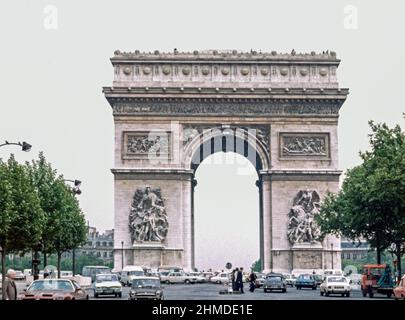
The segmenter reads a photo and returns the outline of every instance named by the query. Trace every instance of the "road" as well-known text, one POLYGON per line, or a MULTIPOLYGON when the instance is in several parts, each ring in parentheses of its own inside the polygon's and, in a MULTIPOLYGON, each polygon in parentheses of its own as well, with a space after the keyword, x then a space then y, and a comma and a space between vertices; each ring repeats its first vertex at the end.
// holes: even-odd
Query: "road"
MULTIPOLYGON (((264 293, 263 289, 256 289, 254 293, 247 291, 249 285, 245 284, 245 294, 220 294, 219 291, 226 289, 226 287, 218 284, 205 283, 203 284, 174 284, 170 285, 164 284, 164 296, 166 300, 329 300, 343 300, 341 299, 357 300, 370 299, 368 298, 363 298, 358 286, 354 286, 352 289, 351 297, 348 298, 337 295, 327 297, 319 295, 319 287, 317 290, 307 289, 298 290, 295 288, 288 288, 286 293, 276 292, 264 293)), ((124 287, 123 290, 122 298, 118 298, 107 296, 97 298, 101 300, 116 299, 128 300, 130 287, 124 287)), ((18 291, 21 292, 25 287, 25 282, 18 281, 17 284, 18 291)), ((374 300, 380 299, 387 300, 388 298, 381 295, 375 295, 374 300)), ((93 294, 93 290, 88 290, 91 299, 95 299, 93 294)))

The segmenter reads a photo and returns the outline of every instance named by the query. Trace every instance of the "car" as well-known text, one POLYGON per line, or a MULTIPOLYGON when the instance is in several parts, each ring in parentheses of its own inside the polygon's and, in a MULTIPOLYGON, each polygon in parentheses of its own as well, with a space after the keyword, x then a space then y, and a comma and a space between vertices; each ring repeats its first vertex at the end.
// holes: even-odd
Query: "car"
POLYGON ((97 274, 102 274, 102 273, 106 274, 107 273, 111 273, 111 269, 109 267, 103 266, 84 266, 82 270, 82 276, 85 277, 91 277, 91 281, 94 282, 97 274))
POLYGON ((351 289, 351 287, 349 281, 346 277, 342 276, 327 276, 321 284, 320 287, 320 295, 323 296, 323 295, 328 296, 331 294, 340 294, 343 298, 343 296, 350 297, 351 289))
POLYGON ((19 300, 88 300, 89 296, 85 289, 82 288, 76 281, 67 279, 43 279, 41 280, 35 280, 29 285, 27 289, 24 289, 23 293, 19 294, 17 298, 19 300))
POLYGON ((27 278, 27 276, 31 276, 32 274, 32 269, 25 269, 24 268, 23 273, 27 278))
POLYGON ((264 292, 272 292, 273 290, 277 290, 283 292, 284 294, 287 290, 287 285, 284 276, 280 273, 271 273, 267 274, 264 281, 263 288, 264 292))
POLYGON ((163 300, 164 298, 163 288, 161 284, 160 279, 156 277, 138 277, 132 281, 131 288, 129 295, 129 300, 163 300))
POLYGON ((367 293, 371 299, 377 293, 385 295, 389 298, 391 298, 393 291, 395 285, 393 280, 390 266, 387 264, 368 264, 363 266, 363 269, 361 281, 361 288, 363 297, 367 297, 367 293))
POLYGON ((159 276, 161 283, 166 283, 168 281, 168 277, 170 272, 168 271, 160 271, 159 274, 159 276))
POLYGON ((312 274, 300 274, 296 280, 295 285, 298 291, 299 290, 303 288, 312 288, 312 290, 316 290, 317 288, 316 280, 312 274))
POLYGON ((333 276, 331 275, 340 276, 344 276, 343 271, 340 269, 325 269, 323 272, 322 278, 324 279, 328 276, 333 276))
POLYGON ((110 273, 112 274, 100 274, 96 275, 96 279, 94 285, 94 297, 97 298, 102 295, 112 295, 116 297, 122 297, 122 286, 119 280, 117 275, 110 273))
POLYGON ((229 273, 225 272, 221 272, 216 275, 211 277, 209 281, 212 283, 221 284, 225 284, 229 283, 229 273))
POLYGON ((145 276, 145 272, 143 267, 139 266, 135 266, 131 265, 132 266, 125 266, 121 272, 121 282, 124 286, 126 285, 130 286, 132 282, 132 280, 138 277, 142 277, 145 276))
POLYGON ((202 273, 198 272, 191 272, 186 274, 190 275, 188 276, 195 277, 196 279, 196 283, 203 283, 207 282, 207 280, 202 273))
POLYGON ((321 275, 317 274, 313 274, 313 276, 316 282, 317 286, 320 286, 324 279, 325 278, 321 275))
POLYGON ((405 300, 405 275, 404 275, 401 280, 397 287, 393 290, 394 296, 396 300, 402 299, 405 300))
POLYGON ((182 283, 189 284, 193 283, 193 284, 197 282, 197 278, 194 276, 186 274, 188 273, 182 272, 169 272, 165 281, 165 283, 169 284, 182 283))
POLYGON ((23 275, 25 274, 21 271, 17 270, 15 272, 15 280, 26 280, 26 275, 23 275))
POLYGON ((62 271, 60 272, 61 278, 68 278, 73 277, 73 272, 71 271, 62 271))
POLYGON ((258 288, 259 288, 263 287, 265 279, 265 275, 261 273, 256 273, 255 287, 258 288))
POLYGON ((294 287, 296 280, 296 278, 291 274, 283 274, 284 278, 285 278, 286 284, 292 287, 294 287))

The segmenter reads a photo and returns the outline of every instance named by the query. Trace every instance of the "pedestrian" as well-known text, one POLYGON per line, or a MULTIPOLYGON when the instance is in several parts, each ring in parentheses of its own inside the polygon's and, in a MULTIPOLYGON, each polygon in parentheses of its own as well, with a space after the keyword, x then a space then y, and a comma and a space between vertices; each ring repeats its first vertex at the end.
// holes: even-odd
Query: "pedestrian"
POLYGON ((10 268, 7 272, 6 277, 4 281, 3 294, 3 299, 6 300, 16 300, 17 298, 17 289, 14 281, 16 274, 14 270, 10 268))
POLYGON ((250 288, 249 289, 250 292, 254 292, 255 288, 256 281, 257 277, 253 270, 252 270, 249 277, 250 288))
POLYGON ((240 269, 236 268, 232 271, 232 276, 233 284, 232 282, 233 287, 233 291, 238 291, 239 289, 237 283, 237 275, 239 270, 240 269))
POLYGON ((243 286, 243 267, 240 267, 239 271, 237 273, 236 282, 236 286, 238 291, 239 291, 239 289, 242 294, 244 293, 243 286))

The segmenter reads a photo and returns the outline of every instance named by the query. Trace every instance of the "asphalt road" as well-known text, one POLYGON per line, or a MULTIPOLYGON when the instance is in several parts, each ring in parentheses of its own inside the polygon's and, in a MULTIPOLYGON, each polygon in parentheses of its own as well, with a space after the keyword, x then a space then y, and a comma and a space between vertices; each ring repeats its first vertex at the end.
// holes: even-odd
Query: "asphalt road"
MULTIPOLYGON (((222 285, 207 283, 204 284, 180 284, 164 285, 164 298, 167 300, 328 300, 339 300, 343 299, 356 300, 370 299, 368 298, 363 298, 360 290, 356 287, 352 289, 351 297, 347 298, 339 295, 333 295, 328 297, 320 296, 319 287, 317 290, 307 289, 297 290, 295 287, 293 288, 288 287, 287 292, 285 293, 278 292, 264 293, 263 289, 256 289, 254 293, 248 292, 248 285, 245 283, 245 294, 220 294, 219 291, 227 288, 222 285)), ((123 294, 121 299, 128 299, 130 287, 123 287, 123 294)), ((104 296, 97 299, 120 299, 118 298, 104 296)), ((389 299, 383 296, 376 295, 374 299, 389 299)), ((91 290, 90 295, 91 299, 95 299, 91 290)))
MULTIPOLYGON (((220 294, 219 292, 227 288, 223 285, 208 283, 202 284, 172 284, 170 285, 164 284, 164 298, 167 300, 328 300, 339 300, 343 299, 348 300, 357 300, 370 299, 368 298, 363 298, 358 286, 352 286, 351 298, 343 297, 339 295, 334 295, 327 297, 319 295, 319 286, 317 290, 307 289, 298 290, 294 287, 288 287, 287 292, 285 293, 278 292, 264 293, 263 289, 256 289, 254 293, 248 292, 248 284, 245 284, 245 294, 220 294)), ((101 300, 116 299, 128 300, 130 287, 124 287, 123 290, 122 298, 116 298, 112 296, 104 296, 97 298, 101 300)), ((18 292, 21 292, 26 286, 25 281, 18 281, 17 286, 18 292)), ((387 297, 380 295, 375 295, 374 300, 378 299, 387 300, 387 297)), ((93 290, 89 289, 90 299, 96 299, 94 297, 93 290)))

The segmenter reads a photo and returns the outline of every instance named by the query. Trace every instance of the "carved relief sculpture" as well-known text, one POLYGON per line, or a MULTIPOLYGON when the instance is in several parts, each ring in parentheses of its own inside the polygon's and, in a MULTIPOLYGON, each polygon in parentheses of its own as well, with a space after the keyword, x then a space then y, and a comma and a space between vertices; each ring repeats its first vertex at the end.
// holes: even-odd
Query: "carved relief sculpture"
POLYGON ((289 240, 292 245, 302 243, 307 243, 314 244, 319 240, 320 232, 314 218, 319 211, 320 202, 320 198, 317 192, 313 190, 300 190, 293 201, 293 205, 288 215, 289 219, 287 234, 289 240))
POLYGON ((310 156, 329 157, 328 142, 328 134, 281 134, 281 147, 280 145, 281 152, 281 156, 310 156))
POLYGON ((129 225, 132 243, 153 242, 162 242, 166 237, 168 230, 168 226, 167 215, 163 198, 162 197, 160 188, 152 189, 149 185, 144 189, 137 189, 134 195, 129 218, 129 225))
POLYGON ((149 156, 162 156, 169 155, 169 145, 170 133, 166 132, 125 132, 124 135, 124 145, 123 147, 124 151, 123 156, 130 158, 136 156, 142 157, 149 156))

